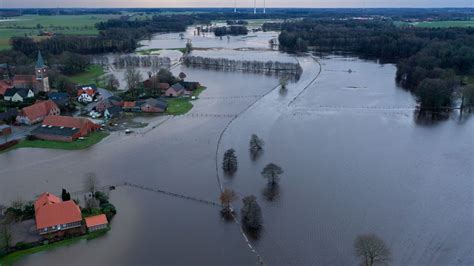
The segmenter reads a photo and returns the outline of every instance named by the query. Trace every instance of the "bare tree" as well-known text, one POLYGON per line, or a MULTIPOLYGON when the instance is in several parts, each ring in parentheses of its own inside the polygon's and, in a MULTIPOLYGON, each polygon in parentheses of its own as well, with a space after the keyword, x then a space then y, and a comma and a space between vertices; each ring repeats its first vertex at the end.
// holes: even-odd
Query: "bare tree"
POLYGON ((271 163, 266 166, 265 167, 261 173, 264 178, 268 179, 268 181, 270 185, 274 185, 278 183, 279 177, 282 173, 283 175, 283 171, 281 167, 273 163, 271 163))
POLYGON ((372 266, 378 264, 383 264, 387 263, 390 259, 391 253, 389 249, 381 238, 374 234, 363 234, 365 235, 360 235, 355 239, 354 244, 355 251, 357 256, 361 258, 361 265, 372 266))
POLYGON ((222 205, 222 212, 225 213, 230 213, 231 211, 231 203, 235 201, 238 198, 236 194, 233 190, 227 188, 221 193, 220 198, 219 198, 222 205))
POLYGON ((263 140, 259 138, 256 134, 252 134, 250 141, 250 152, 252 156, 252 159, 256 159, 261 151, 263 150, 264 142, 263 140))
POLYGON ((140 73, 135 67, 128 67, 125 73, 125 77, 124 80, 126 81, 129 91, 135 96, 137 95, 137 91, 140 81, 142 78, 141 74, 140 73))
POLYGON ((93 195, 94 195, 98 188, 100 184, 100 182, 98 178, 95 173, 88 173, 85 175, 84 182, 84 187, 85 191, 89 192, 93 195))
POLYGON ((10 250, 11 245, 12 247, 12 237, 7 225, 6 224, 2 224, 0 228, 0 250, 2 250, 6 253, 8 253, 10 250))

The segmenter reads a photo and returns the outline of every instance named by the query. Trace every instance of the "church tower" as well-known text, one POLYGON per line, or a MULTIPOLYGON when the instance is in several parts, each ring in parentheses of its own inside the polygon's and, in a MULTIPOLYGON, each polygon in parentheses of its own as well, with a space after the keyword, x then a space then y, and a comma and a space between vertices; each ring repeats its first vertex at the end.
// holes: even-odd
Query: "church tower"
POLYGON ((35 72, 37 84, 35 87, 37 91, 49 92, 50 90, 49 79, 47 75, 48 67, 45 65, 44 60, 40 51, 38 51, 38 55, 35 67, 35 72))
POLYGON ((47 67, 44 62, 44 60, 40 51, 38 51, 38 55, 36 64, 35 66, 36 80, 41 81, 45 78, 47 77, 47 67))

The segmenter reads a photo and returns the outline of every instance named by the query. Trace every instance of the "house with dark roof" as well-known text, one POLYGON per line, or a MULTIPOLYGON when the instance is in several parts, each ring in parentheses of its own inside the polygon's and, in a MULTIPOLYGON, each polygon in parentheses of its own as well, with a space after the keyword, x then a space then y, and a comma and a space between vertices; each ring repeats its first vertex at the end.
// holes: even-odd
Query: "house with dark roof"
POLYGON ((123 110, 121 106, 114 106, 107 108, 104 113, 104 117, 108 119, 113 118, 119 117, 122 114, 123 110))
POLYGON ((35 96, 34 92, 30 89, 18 88, 12 88, 5 91, 4 98, 5 101, 14 102, 20 103, 30 101, 28 100, 33 100, 35 96))
POLYGON ((69 97, 68 93, 60 92, 52 92, 48 94, 48 98, 54 102, 59 106, 61 107, 65 107, 69 105, 69 97))
POLYGON ((16 119, 17 123, 23 124, 30 125, 43 121, 45 117, 53 115, 59 115, 60 111, 59 107, 51 100, 39 102, 27 107, 23 108, 19 113, 16 119))
POLYGON ((7 136, 12 134, 12 128, 8 125, 6 125, 0 124, 0 136, 7 136))
POLYGON ((161 113, 165 112, 168 106, 167 102, 162 100, 150 98, 145 100, 140 100, 136 102, 136 106, 140 107, 141 112, 148 113, 161 113))
POLYGON ((62 236, 74 230, 80 230, 82 223, 82 214, 78 205, 73 200, 66 201, 62 201, 56 196, 47 192, 40 195, 34 204, 36 228, 40 235, 45 235, 62 236))
POLYGON ((184 95, 185 89, 180 83, 177 83, 173 85, 167 90, 166 89, 165 96, 168 97, 176 97, 184 95))
POLYGON ((86 118, 80 118, 64 116, 47 116, 43 121, 41 126, 32 131, 31 134, 37 138, 45 140, 61 141, 66 142, 71 142, 81 137, 85 137, 92 132, 99 130, 100 126, 94 123, 86 118))
POLYGON ((182 81, 178 83, 180 84, 187 90, 192 92, 193 91, 197 89, 201 86, 199 82, 194 82, 182 81))

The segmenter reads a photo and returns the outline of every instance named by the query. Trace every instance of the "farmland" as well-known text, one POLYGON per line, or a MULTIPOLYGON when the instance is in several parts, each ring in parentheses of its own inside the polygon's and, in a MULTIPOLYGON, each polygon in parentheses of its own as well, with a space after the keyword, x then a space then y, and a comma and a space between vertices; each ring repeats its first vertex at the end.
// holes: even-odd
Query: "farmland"
POLYGON ((0 50, 8 49, 10 47, 9 42, 9 38, 16 36, 25 36, 32 37, 36 39, 47 38, 38 36, 40 32, 51 32, 56 34, 79 35, 94 35, 98 34, 98 30, 95 28, 95 24, 101 21, 105 21, 115 15, 103 15, 99 16, 93 15, 70 15, 48 16, 26 15, 18 18, 19 19, 5 20, 0 20, 0 50))

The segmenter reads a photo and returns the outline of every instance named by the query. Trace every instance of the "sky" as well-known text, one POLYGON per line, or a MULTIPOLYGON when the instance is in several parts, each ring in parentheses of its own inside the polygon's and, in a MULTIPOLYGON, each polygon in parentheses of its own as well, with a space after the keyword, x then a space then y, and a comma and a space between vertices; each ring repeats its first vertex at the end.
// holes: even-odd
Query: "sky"
MULTIPOLYGON (((14 8, 59 7, 86 7, 90 8, 109 7, 160 7, 164 8, 169 7, 234 7, 234 0, 0 0, 0 8, 14 8)), ((319 8, 323 7, 336 8, 365 7, 367 8, 374 7, 470 7, 474 8, 474 0, 266 0, 267 7, 308 7, 319 8)), ((253 0, 236 0, 239 7, 248 7, 253 6, 253 0)), ((263 0, 256 0, 259 6, 263 6, 263 0)))

